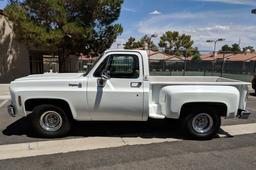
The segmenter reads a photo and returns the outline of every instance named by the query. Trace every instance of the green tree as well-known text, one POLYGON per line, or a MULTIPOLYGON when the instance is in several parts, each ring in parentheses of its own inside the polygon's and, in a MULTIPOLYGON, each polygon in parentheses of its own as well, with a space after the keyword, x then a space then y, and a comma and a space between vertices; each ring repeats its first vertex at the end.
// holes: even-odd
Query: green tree
POLYGON ((140 42, 137 42, 135 38, 134 37, 130 37, 124 45, 124 49, 136 49, 141 47, 140 42))
POLYGON ((192 57, 192 61, 200 61, 201 59, 201 57, 199 56, 201 56, 199 51, 198 50, 197 46, 196 48, 192 48, 192 50, 188 52, 190 53, 192 57))
POLYGON ((222 46, 220 53, 241 53, 242 51, 241 50, 241 46, 240 48, 239 44, 235 43, 230 46, 226 44, 227 45, 222 46))
MULTIPOLYGON (((113 24, 113 22, 117 20, 120 14, 121 6, 124 0, 11 0, 10 2, 4 10, 4 12, 13 23, 16 37, 21 41, 25 42, 27 46, 31 49, 37 48, 55 51, 58 51, 60 59, 60 63, 64 61, 66 56, 71 53, 82 52, 86 54, 90 54, 96 56, 102 53, 111 46, 114 41, 116 40, 117 36, 121 34, 123 30, 121 24, 113 24)), ((62 67, 59 71, 63 71, 62 67)))
POLYGON ((137 40, 133 37, 130 37, 124 45, 125 50, 126 49, 130 49, 145 48, 145 44, 147 44, 149 49, 152 50, 157 50, 157 47, 152 40, 152 38, 150 36, 146 35, 145 35, 141 38, 139 39, 141 40, 135 41, 137 40))
POLYGON ((146 45, 147 43, 148 49, 155 51, 157 50, 157 47, 152 40, 152 38, 150 36, 146 35, 144 35, 140 40, 139 42, 140 46, 145 47, 145 43, 146 45))
POLYGON ((164 33, 160 38, 159 46, 163 48, 165 48, 165 52, 168 53, 172 54, 181 55, 183 54, 182 51, 193 51, 193 47, 192 47, 194 42, 191 40, 191 36, 190 35, 182 34, 180 36, 180 33, 176 31, 168 31, 164 33))
POLYGON ((254 47, 250 46, 246 46, 248 47, 244 47, 243 50, 244 53, 248 51, 252 52, 251 53, 255 52, 255 51, 254 47))
POLYGON ((240 53, 241 51, 241 46, 240 48, 239 44, 235 43, 236 44, 232 44, 232 51, 235 53, 240 53))
POLYGON ((224 52, 231 52, 232 51, 232 47, 230 47, 230 46, 226 44, 227 45, 222 46, 221 51, 224 52))

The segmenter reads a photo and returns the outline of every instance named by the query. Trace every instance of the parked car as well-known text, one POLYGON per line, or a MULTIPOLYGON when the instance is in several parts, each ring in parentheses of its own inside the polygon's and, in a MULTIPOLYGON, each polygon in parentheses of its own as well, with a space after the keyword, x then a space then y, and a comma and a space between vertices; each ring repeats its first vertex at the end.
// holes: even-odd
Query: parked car
POLYGON ((161 76, 150 76, 147 52, 138 50, 113 50, 111 51, 106 51, 103 57, 99 58, 87 73, 72 73, 66 74, 50 73, 39 75, 31 75, 11 82, 10 91, 12 100, 9 108, 9 112, 11 116, 21 115, 30 117, 34 131, 45 137, 58 137, 67 135, 71 127, 72 120, 81 121, 147 121, 149 118, 154 119, 180 119, 182 123, 182 127, 187 134, 199 139, 209 139, 216 135, 221 125, 221 117, 229 118, 244 117, 248 117, 249 113, 245 111, 246 107, 246 99, 249 83, 217 77, 161 76))

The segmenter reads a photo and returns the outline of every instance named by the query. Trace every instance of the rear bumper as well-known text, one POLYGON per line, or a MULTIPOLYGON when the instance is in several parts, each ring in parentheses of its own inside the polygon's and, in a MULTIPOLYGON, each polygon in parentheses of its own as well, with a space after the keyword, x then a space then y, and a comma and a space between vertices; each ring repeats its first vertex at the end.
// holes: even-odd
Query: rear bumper
POLYGON ((8 108, 8 112, 10 116, 15 117, 16 117, 16 113, 15 108, 13 105, 9 105, 8 108))
POLYGON ((239 109, 238 112, 237 117, 241 119, 248 119, 251 113, 248 111, 247 110, 243 110, 239 109))

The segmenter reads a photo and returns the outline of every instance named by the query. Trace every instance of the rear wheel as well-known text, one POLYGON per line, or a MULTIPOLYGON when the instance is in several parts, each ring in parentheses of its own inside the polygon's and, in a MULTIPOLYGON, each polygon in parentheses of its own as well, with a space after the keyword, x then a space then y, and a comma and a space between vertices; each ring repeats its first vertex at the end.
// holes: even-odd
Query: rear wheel
POLYGON ((32 114, 31 113, 32 124, 35 132, 41 136, 44 137, 52 138, 66 136, 69 131, 71 127, 71 123, 69 119, 64 110, 59 107, 52 105, 40 105, 36 107, 35 107, 32 114))
POLYGON ((214 112, 213 110, 207 109, 203 109, 201 110, 195 111, 191 113, 184 113, 187 114, 183 117, 182 122, 184 130, 185 130, 186 134, 193 138, 200 139, 210 139, 216 136, 216 135, 220 128, 221 122, 221 118, 219 114, 214 112))

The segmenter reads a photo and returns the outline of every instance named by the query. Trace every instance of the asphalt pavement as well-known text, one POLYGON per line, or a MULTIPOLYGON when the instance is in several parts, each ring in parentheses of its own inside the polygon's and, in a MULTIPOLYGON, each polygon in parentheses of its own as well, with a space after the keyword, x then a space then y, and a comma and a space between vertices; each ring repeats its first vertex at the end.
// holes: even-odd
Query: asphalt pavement
POLYGON ((232 138, 221 138, 208 141, 190 141, 168 142, 155 144, 128 146, 107 149, 89 150, 91 151, 73 152, 67 153, 33 157, 0 161, 0 169, 39 169, 37 170, 44 169, 100 169, 104 170, 137 169, 147 170, 154 169, 193 169, 197 170, 214 169, 236 169, 240 170, 244 169, 247 170, 256 168, 256 134, 251 135, 245 135, 232 138))

